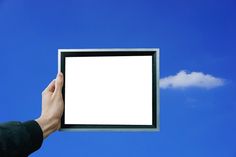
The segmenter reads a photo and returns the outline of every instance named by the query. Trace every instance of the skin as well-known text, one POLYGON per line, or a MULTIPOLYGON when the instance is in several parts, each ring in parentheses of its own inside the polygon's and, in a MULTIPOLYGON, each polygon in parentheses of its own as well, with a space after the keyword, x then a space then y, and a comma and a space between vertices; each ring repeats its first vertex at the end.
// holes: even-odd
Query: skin
POLYGON ((36 120, 40 126, 43 132, 43 137, 45 138, 51 134, 52 133, 59 129, 61 125, 61 120, 60 122, 63 113, 64 107, 64 103, 62 95, 63 78, 63 74, 60 72, 59 74, 58 72, 56 79, 52 80, 51 82, 42 93, 42 109, 41 116, 37 119, 36 120))

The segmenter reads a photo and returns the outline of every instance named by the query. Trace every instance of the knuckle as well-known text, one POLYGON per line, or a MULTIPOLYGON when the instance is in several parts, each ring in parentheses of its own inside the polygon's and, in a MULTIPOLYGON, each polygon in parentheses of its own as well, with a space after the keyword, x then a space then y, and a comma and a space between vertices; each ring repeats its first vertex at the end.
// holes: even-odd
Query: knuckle
POLYGON ((58 81, 61 85, 63 81, 64 80, 60 79, 58 81))
POLYGON ((62 80, 58 80, 57 82, 58 86, 62 86, 63 82, 62 80))

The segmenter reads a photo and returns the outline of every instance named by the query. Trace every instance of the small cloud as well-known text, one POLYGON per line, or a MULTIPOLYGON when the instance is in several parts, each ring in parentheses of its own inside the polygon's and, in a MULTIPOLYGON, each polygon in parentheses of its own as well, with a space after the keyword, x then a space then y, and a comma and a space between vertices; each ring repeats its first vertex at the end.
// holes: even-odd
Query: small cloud
POLYGON ((202 73, 203 72, 195 72, 187 73, 187 72, 183 70, 173 76, 163 77, 165 78, 160 79, 160 88, 166 89, 167 88, 186 88, 193 87, 204 88, 209 89, 224 85, 224 80, 220 78, 215 77, 211 75, 202 73))

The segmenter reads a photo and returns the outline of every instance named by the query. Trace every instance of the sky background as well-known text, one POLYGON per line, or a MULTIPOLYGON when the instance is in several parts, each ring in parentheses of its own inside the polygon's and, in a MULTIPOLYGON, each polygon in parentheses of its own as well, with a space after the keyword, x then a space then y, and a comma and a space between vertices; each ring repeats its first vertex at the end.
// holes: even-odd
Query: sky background
POLYGON ((161 49, 160 68, 161 77, 175 75, 182 70, 189 72, 201 72, 224 80, 224 84, 211 89, 194 87, 160 89, 161 101, 160 132, 56 132, 45 140, 41 149, 31 155, 32 157, 53 156, 68 156, 91 157, 95 156, 108 157, 147 157, 154 157, 158 156, 165 157, 179 156, 184 157, 236 157, 236 104, 235 100, 236 84, 235 60, 236 56, 236 0, 198 0, 194 1, 184 0, 98 0, 43 0, 39 1, 25 0, 0 0, 0 84, 1 88, 0 95, 0 122, 15 120, 24 121, 37 118, 41 111, 41 92, 56 75, 57 71, 57 48, 110 48, 157 47, 161 49))

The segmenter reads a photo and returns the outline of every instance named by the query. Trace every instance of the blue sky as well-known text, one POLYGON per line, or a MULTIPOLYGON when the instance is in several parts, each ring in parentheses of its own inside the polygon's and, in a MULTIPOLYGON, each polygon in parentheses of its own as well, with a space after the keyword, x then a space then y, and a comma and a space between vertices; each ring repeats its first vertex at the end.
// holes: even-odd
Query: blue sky
POLYGON ((106 157, 111 156, 134 157, 155 156, 168 157, 178 156, 185 157, 207 157, 211 156, 218 157, 236 157, 236 107, 235 96, 236 90, 235 55, 236 49, 235 45, 236 41, 236 2, 232 0, 204 0, 190 1, 184 0, 180 1, 170 0, 103 0, 43 0, 39 1, 25 0, 0 0, 0 64, 1 70, 0 84, 1 88, 0 95, 1 100, 0 121, 18 120, 23 121, 36 118, 40 115, 41 107, 41 92, 55 76, 57 71, 57 48, 90 48, 157 47, 161 49, 161 77, 175 75, 182 70, 189 72, 201 72, 225 80, 223 85, 210 89, 194 87, 161 89, 161 132, 134 133, 128 132, 117 133, 111 132, 57 132, 46 139, 41 149, 32 155, 32 157, 47 156, 80 156, 86 157, 99 156, 106 157))

